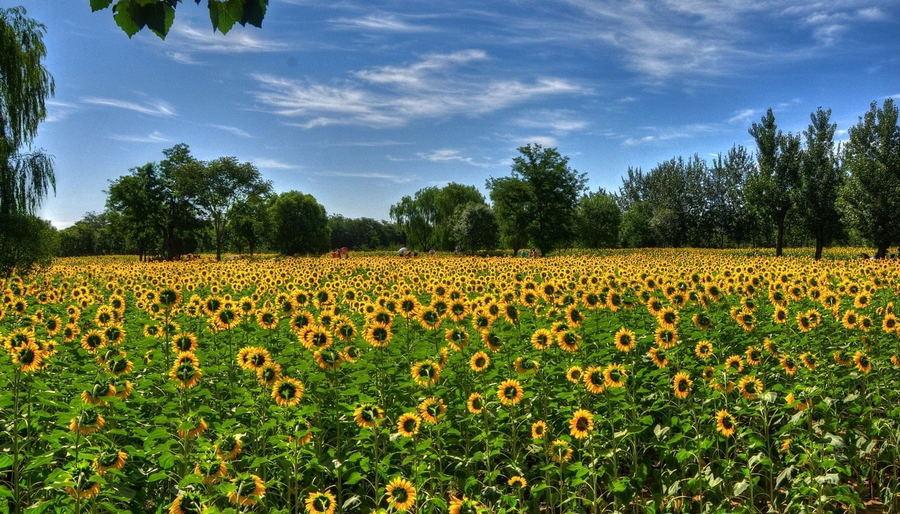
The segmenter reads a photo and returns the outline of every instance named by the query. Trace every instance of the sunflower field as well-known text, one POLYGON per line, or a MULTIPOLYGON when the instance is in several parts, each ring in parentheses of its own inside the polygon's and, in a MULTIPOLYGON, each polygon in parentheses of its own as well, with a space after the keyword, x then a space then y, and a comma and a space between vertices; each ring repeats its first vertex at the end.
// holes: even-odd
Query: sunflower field
POLYGON ((0 512, 250 512, 323 514, 385 512, 452 513, 745 512, 898 512, 900 505, 900 325, 895 307, 900 291, 900 268, 892 261, 750 256, 731 251, 658 250, 562 256, 547 259, 359 256, 341 260, 308 258, 142 263, 122 257, 63 259, 42 275, 0 281, 0 512))

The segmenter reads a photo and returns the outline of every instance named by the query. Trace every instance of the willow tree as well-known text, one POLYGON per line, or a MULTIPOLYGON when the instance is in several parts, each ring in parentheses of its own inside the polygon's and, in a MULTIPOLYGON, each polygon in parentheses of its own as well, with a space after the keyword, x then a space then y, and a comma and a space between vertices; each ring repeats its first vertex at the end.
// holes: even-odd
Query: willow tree
POLYGON ((0 9, 0 216, 8 216, 33 213, 50 190, 55 188, 52 158, 41 150, 31 151, 31 146, 39 125, 46 116, 46 99, 54 94, 54 80, 43 64, 46 54, 46 48, 43 42, 45 26, 28 17, 24 8, 16 7, 8 9, 0 9))

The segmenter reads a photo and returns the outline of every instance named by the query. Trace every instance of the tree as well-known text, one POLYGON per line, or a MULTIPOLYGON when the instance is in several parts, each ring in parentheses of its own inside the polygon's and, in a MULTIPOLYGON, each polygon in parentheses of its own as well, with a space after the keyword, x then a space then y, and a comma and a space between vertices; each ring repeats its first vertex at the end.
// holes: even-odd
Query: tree
POLYGON ((529 241, 528 231, 531 218, 530 207, 534 202, 531 189, 525 181, 519 178, 512 177, 488 178, 486 185, 490 192, 490 196, 494 212, 498 221, 501 244, 512 249, 513 256, 517 254, 519 250, 527 246, 529 241))
POLYGON ((578 227, 578 239, 581 246, 588 248, 614 247, 618 244, 621 219, 622 215, 615 198, 604 190, 600 189, 596 192, 583 196, 579 202, 577 211, 578 227))
POLYGON ((349 218, 339 215, 333 215, 328 218, 331 231, 331 248, 337 248, 346 247, 356 249, 369 249, 386 248, 403 243, 402 237, 395 224, 369 218, 349 218))
POLYGON ((152 162, 131 170, 131 174, 120 177, 110 182, 107 192, 106 210, 119 216, 125 235, 126 243, 142 260, 157 249, 162 239, 163 220, 162 215, 163 193, 157 168, 152 162))
MULTIPOLYGON (((114 19, 117 25, 130 37, 146 27, 155 33, 161 40, 165 38, 174 20, 176 9, 182 0, 116 0, 112 10, 114 19)), ((209 15, 213 29, 226 34, 237 22, 244 27, 247 23, 260 28, 267 9, 268 0, 209 0, 208 5, 209 15)), ((105 9, 113 4, 113 0, 90 0, 90 6, 93 12, 105 9)), ((194 0, 198 5, 202 0, 194 0)))
POLYGON ((269 207, 272 226, 272 247, 284 255, 312 254, 321 253, 327 250, 330 242, 330 234, 327 215, 325 209, 313 196, 295 191, 289 191, 275 197, 269 207))
POLYGON ((783 134, 777 127, 772 109, 768 110, 758 123, 753 123, 749 131, 757 145, 757 167, 748 182, 746 199, 752 210, 758 215, 774 222, 776 230, 776 256, 781 256, 783 252, 786 218, 793 205, 793 201, 799 181, 799 172, 802 162, 800 138, 791 134, 783 134))
POLYGON ((844 177, 836 155, 833 140, 837 125, 830 123, 831 109, 825 110, 820 107, 810 115, 811 122, 804 134, 806 148, 803 154, 796 200, 798 210, 807 229, 815 237, 815 260, 821 259, 824 246, 830 244, 841 229, 840 217, 837 208, 837 197, 844 177))
POLYGON ((198 209, 203 217, 210 223, 213 229, 217 260, 221 260, 225 237, 227 214, 237 203, 242 202, 252 195, 258 196, 267 194, 271 189, 271 183, 263 180, 257 168, 250 162, 241 163, 234 157, 222 157, 206 163, 196 162, 183 166, 176 167, 176 179, 181 185, 180 187, 198 209))
POLYGON ((259 247, 266 239, 270 229, 270 222, 268 205, 271 197, 270 193, 264 194, 252 194, 234 203, 226 214, 227 223, 235 246, 241 253, 245 247, 252 257, 259 247))
POLYGON ((390 217, 399 225, 406 235, 408 245, 422 249, 433 248, 448 250, 453 248, 453 216, 458 208, 471 202, 484 204, 484 197, 475 187, 456 183, 450 183, 442 188, 428 187, 418 191, 411 197, 406 195, 397 203, 391 206, 390 217))
POLYGON ((453 237, 460 249, 468 254, 481 250, 492 250, 497 247, 499 235, 499 227, 493 211, 483 203, 471 202, 460 208, 454 217, 453 230, 453 237))
POLYGON ((189 146, 185 144, 178 144, 163 151, 164 159, 157 164, 161 199, 160 211, 162 223, 162 255, 169 260, 183 254, 195 251, 199 244, 203 222, 198 215, 192 192, 192 183, 184 179, 194 173, 201 173, 203 164, 191 154, 189 146))
POLYGON ((655 246, 655 242, 651 223, 653 216, 653 209, 649 202, 645 201, 634 201, 623 214, 621 224, 621 242, 624 247, 637 248, 655 246))
POLYGON ((58 256, 68 256, 122 254, 129 252, 125 239, 126 231, 122 230, 124 226, 112 211, 101 213, 88 212, 83 218, 67 228, 59 231, 59 247, 58 256))
POLYGON ((706 206, 701 224, 705 239, 721 247, 731 244, 739 244, 748 240, 749 221, 744 202, 744 190, 746 181, 753 169, 754 163, 748 151, 742 146, 733 146, 724 157, 720 154, 713 160, 703 185, 706 199, 706 206))
POLYGON ((27 274, 39 268, 45 268, 50 265, 53 257, 57 254, 58 242, 57 232, 47 221, 28 214, 20 214, 7 217, 2 220, 3 228, 0 232, 0 277, 7 277, 14 273, 27 274))
MULTIPOLYGON (((578 199, 585 188, 586 176, 569 167, 568 158, 561 155, 556 148, 544 148, 536 143, 518 148, 520 155, 513 158, 512 178, 522 181, 528 187, 528 199, 524 211, 528 215, 527 233, 530 241, 545 255, 555 247, 571 242, 574 233, 576 220, 575 211, 578 199)), ((492 178, 488 183, 490 188, 493 183, 492 178)))
POLYGON ((900 240, 900 224, 897 217, 900 212, 900 126, 898 122, 898 109, 891 98, 887 98, 880 109, 874 101, 869 109, 849 131, 849 140, 845 145, 844 163, 849 174, 841 193, 842 210, 850 225, 863 237, 869 240, 876 248, 876 258, 884 258, 891 244, 900 240))
POLYGON ((21 273, 27 272, 37 264, 44 262, 55 252, 55 230, 32 215, 48 193, 56 188, 52 157, 41 150, 23 153, 22 148, 30 147, 40 123, 46 116, 46 99, 54 94, 55 85, 52 77, 43 64, 46 54, 43 38, 46 30, 43 25, 28 17, 24 7, 0 9, 0 241, 0 273, 7 275, 16 269, 21 273))

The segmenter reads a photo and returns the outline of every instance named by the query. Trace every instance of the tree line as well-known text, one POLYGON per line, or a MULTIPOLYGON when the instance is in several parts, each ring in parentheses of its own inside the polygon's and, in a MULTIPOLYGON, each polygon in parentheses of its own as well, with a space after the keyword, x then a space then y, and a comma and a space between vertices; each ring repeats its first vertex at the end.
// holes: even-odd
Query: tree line
POLYGON ((832 123, 830 110, 820 108, 811 114, 808 127, 799 134, 780 130, 771 109, 748 129, 756 144, 755 152, 738 144, 708 162, 696 155, 665 160, 647 171, 629 167, 617 192, 587 191, 585 175, 569 167, 569 160, 555 149, 532 145, 519 148, 509 176, 488 179, 487 184, 491 206, 475 187, 452 183, 442 188, 428 187, 401 199, 389 212, 414 246, 450 250, 492 249, 501 246, 515 251, 531 246, 542 252, 573 245, 589 248, 671 246, 713 247, 770 246, 780 257, 785 246, 814 245, 816 259, 821 258, 824 248, 833 243, 874 245, 876 257, 885 257, 891 245, 900 242, 900 129, 897 108, 890 97, 879 106, 875 101, 848 133, 849 139, 840 145, 835 142, 836 124, 832 123), (479 217, 469 214, 477 207, 479 217), (477 241, 466 235, 478 233, 477 241), (480 230, 472 230, 476 220, 480 230))

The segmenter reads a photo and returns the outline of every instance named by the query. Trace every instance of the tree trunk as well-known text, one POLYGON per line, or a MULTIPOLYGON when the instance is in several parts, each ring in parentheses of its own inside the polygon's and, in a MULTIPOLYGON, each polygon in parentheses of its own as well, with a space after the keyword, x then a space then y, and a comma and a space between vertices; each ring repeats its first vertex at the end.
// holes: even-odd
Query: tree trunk
POLYGON ((778 221, 777 228, 776 251, 775 256, 779 257, 783 255, 783 251, 785 230, 785 222, 783 218, 778 221))
POLYGON ((875 256, 876 259, 882 259, 887 256, 887 252, 889 248, 889 243, 883 242, 878 244, 877 250, 875 256))
POLYGON ((816 239, 815 256, 815 260, 820 260, 822 256, 823 252, 824 244, 822 240, 818 238, 816 239))

